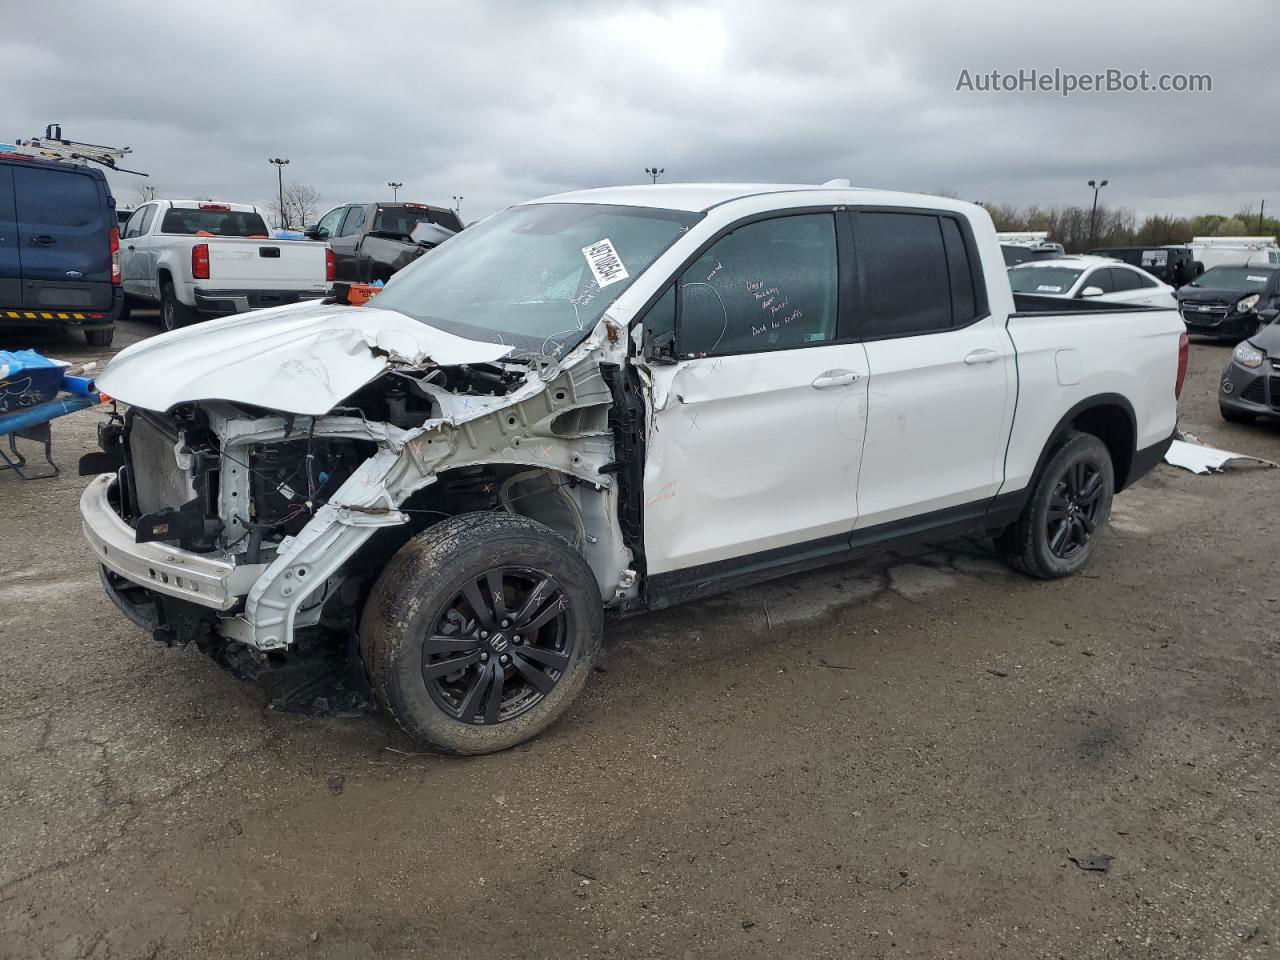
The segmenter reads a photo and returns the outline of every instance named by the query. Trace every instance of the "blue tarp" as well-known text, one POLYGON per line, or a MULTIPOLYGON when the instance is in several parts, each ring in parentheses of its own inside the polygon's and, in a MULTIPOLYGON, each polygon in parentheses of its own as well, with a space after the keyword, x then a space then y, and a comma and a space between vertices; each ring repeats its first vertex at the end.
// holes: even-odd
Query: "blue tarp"
POLYGON ((32 406, 52 399, 59 392, 65 365, 47 358, 35 351, 29 349, 18 351, 0 351, 0 413, 32 406))

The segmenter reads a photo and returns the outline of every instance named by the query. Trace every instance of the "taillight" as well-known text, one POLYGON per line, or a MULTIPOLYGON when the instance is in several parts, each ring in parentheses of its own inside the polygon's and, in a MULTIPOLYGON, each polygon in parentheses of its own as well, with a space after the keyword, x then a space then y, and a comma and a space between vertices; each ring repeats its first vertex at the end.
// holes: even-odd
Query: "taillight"
POLYGON ((111 260, 111 283, 114 285, 120 285, 122 281, 119 254, 120 247, 119 236, 119 232, 117 227, 111 227, 109 237, 109 248, 111 260))
POLYGON ((332 250, 326 246, 325 255, 325 280, 332 283, 336 278, 336 259, 332 250))
POLYGON ((1175 383, 1175 399, 1179 399, 1184 385, 1189 359, 1189 337, 1187 333, 1181 333, 1179 341, 1179 351, 1177 373, 1175 383))
POLYGON ((210 279, 209 245, 205 243, 194 244, 191 250, 191 271, 193 279, 210 279))

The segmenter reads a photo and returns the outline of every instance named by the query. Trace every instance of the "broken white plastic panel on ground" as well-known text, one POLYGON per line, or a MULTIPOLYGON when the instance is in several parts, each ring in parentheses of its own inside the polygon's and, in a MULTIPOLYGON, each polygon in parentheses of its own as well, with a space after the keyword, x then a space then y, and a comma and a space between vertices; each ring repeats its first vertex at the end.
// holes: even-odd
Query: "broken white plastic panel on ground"
POLYGON ((1271 467, 1280 466, 1274 462, 1245 454, 1236 453, 1182 440, 1174 440, 1165 456, 1165 462, 1188 470, 1197 474, 1220 472, 1229 462, 1238 460, 1249 461, 1271 467))

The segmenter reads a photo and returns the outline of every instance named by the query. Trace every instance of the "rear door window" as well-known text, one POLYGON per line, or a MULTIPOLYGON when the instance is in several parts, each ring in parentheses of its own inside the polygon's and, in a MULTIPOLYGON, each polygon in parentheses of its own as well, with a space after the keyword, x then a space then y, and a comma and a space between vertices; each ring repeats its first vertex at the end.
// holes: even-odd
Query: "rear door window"
POLYGON ((715 243, 680 277, 677 340, 680 354, 697 356, 760 352, 828 343, 836 339, 838 286, 837 245, 834 215, 825 213, 778 217, 743 225, 715 243))
MULTIPOLYGON (((867 339, 905 336, 947 329, 953 326, 952 286, 948 257, 938 216, 926 214, 883 212, 862 212, 853 217, 859 287, 862 292, 858 327, 867 339)), ((972 298, 972 282, 967 289, 972 298)))
POLYGON ((13 171, 17 211, 19 222, 35 228, 42 226, 67 227, 90 227, 103 223, 107 209, 96 178, 76 172, 36 168, 18 168, 13 171))
POLYGON ((1082 290, 1091 287, 1098 287, 1105 294, 1117 292, 1117 288, 1112 276, 1114 272, 1108 268, 1101 268, 1095 270, 1087 276, 1082 286, 1082 290))

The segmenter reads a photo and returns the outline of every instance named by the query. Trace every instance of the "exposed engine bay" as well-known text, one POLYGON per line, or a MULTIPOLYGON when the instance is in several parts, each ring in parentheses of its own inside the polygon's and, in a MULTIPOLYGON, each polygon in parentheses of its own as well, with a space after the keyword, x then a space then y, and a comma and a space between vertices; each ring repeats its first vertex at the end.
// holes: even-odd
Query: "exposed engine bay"
POLYGON ((525 361, 445 365, 395 363, 322 416, 292 414, 222 399, 180 403, 165 413, 130 406, 99 432, 115 476, 106 477, 110 509, 133 530, 134 542, 165 548, 188 570, 199 571, 204 561, 221 572, 211 588, 204 579, 148 566, 149 582, 140 587, 136 569, 96 542, 109 592, 126 613, 171 645, 194 642, 239 675, 249 677, 314 656, 339 656, 352 648, 362 602, 389 557, 412 536, 443 519, 475 511, 503 511, 535 519, 561 534, 587 557, 608 605, 623 612, 638 603, 639 530, 627 518, 639 516, 616 453, 623 422, 616 396, 622 388, 619 369, 583 345, 578 363, 552 366, 525 361))

